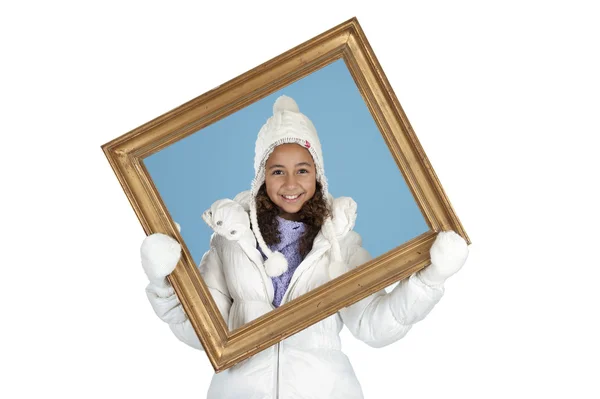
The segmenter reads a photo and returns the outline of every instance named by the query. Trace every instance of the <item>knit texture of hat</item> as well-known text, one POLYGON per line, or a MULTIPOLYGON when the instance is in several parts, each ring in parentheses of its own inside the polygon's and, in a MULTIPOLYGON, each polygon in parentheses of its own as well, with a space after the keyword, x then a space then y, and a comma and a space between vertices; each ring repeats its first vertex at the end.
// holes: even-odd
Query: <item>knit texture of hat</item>
POLYGON ((273 107, 273 114, 259 131, 255 146, 255 153, 254 162, 255 176, 252 186, 252 195, 255 197, 265 180, 265 164, 271 154, 278 145, 289 143, 296 143, 308 149, 314 161, 318 180, 323 186, 324 194, 327 198, 328 187, 324 172, 324 165, 321 144, 315 128, 311 121, 299 111, 298 104, 291 98, 284 95, 277 99, 273 107))
MULTIPOLYGON (((251 190, 252 201, 250 207, 253 229, 259 245, 264 254, 269 258, 265 262, 266 273, 271 277, 275 277, 284 273, 288 267, 286 258, 279 252, 270 250, 264 241, 258 225, 256 211, 256 196, 260 188, 265 181, 265 164, 271 154, 277 146, 289 143, 296 143, 307 149, 311 155, 315 164, 316 178, 321 184, 324 198, 331 202, 324 170, 324 165, 321 144, 313 123, 299 111, 299 107, 293 99, 285 95, 278 97, 273 106, 273 114, 262 127, 259 131, 255 146, 255 153, 254 164, 255 174, 251 190)), ((345 271, 346 267, 342 262, 340 249, 336 238, 331 219, 328 217, 324 223, 324 234, 331 243, 333 251, 333 261, 330 267, 330 275, 334 278, 345 271)))

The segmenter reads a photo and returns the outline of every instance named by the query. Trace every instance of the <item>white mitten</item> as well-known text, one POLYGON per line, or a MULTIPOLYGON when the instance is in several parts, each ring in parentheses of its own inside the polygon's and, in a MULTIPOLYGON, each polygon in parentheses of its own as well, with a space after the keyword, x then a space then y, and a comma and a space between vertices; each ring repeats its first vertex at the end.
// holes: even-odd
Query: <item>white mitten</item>
POLYGON ((150 282, 160 287, 164 287, 169 285, 166 277, 172 273, 180 259, 181 255, 181 245, 174 239, 162 233, 155 233, 146 237, 143 242, 141 248, 141 256, 143 268, 150 282))
POLYGON ((469 253, 468 246, 465 240, 459 235, 453 231, 439 232, 430 250, 431 265, 423 269, 419 272, 419 276, 424 283, 431 286, 437 286, 441 285, 451 276, 460 270, 466 261, 469 253))

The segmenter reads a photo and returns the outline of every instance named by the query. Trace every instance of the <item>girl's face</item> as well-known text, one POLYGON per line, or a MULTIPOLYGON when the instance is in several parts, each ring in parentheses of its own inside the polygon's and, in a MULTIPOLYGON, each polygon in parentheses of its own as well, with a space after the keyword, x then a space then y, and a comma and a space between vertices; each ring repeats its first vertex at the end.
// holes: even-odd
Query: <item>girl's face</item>
POLYGON ((280 217, 290 220, 297 220, 297 214, 301 209, 304 204, 314 196, 316 188, 316 170, 312 157, 307 149, 297 144, 292 143, 280 145, 272 152, 265 165, 265 178, 267 194, 273 203, 277 205, 280 210, 280 217))

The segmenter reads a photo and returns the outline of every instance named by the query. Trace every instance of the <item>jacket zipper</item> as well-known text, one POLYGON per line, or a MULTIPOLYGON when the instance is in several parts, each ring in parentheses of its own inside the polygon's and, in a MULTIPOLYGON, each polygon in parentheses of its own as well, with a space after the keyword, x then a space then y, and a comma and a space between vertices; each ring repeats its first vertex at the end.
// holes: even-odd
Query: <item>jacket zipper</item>
MULTIPOLYGON (((274 376, 275 382, 273 385, 274 392, 273 395, 273 399, 279 399, 279 371, 280 343, 278 342, 276 347, 275 366, 275 374, 274 376)), ((267 287, 267 283, 265 279, 265 275, 263 273, 265 269, 261 270, 260 266, 252 259, 249 254, 247 254, 254 265, 257 271, 261 276, 261 278, 265 295, 268 301, 269 295, 267 287)), ((277 308, 270 301, 269 304, 274 311, 277 308)))
MULTIPOLYGON (((276 350, 275 369, 274 399, 279 399, 280 363, 280 349, 281 343, 278 341, 276 350)), ((308 254, 306 258, 302 261, 298 268, 304 263, 310 260, 311 258, 319 256, 326 251, 330 247, 324 247, 317 251, 308 254)), ((261 270, 259 265, 255 263, 249 255, 250 259, 261 276, 265 293, 266 298, 269 298, 268 291, 264 276, 261 270)), ((294 281, 293 285, 288 286, 288 288, 284 294, 280 306, 283 305, 288 295, 292 290, 295 286, 299 280, 299 274, 294 281)), ((273 310, 277 309, 270 301, 269 303, 273 310)), ((243 250, 245 248, 242 246, 243 250)), ((304 269, 302 273, 305 271, 304 269)))
MULTIPOLYGON (((275 369, 275 377, 274 375, 275 380, 274 389, 274 394, 273 399, 279 399, 279 370, 280 344, 278 341, 276 350, 275 369)), ((267 286, 264 277, 261 272, 260 267, 254 262, 252 262, 259 273, 261 277, 263 283, 263 287, 265 294, 265 296, 268 300, 269 296, 267 286)), ((270 301, 269 304, 274 311, 276 308, 270 301)))
MULTIPOLYGON (((276 382, 274 386, 275 391, 274 396, 275 399, 279 399, 280 387, 280 359, 281 353, 280 355, 281 342, 277 342, 276 361, 276 375, 275 373, 276 382)), ((289 286, 284 295, 281 302, 280 306, 284 304, 286 299, 288 295, 293 289, 299 280, 300 276, 299 274, 294 282, 294 284, 289 286)), ((319 256, 327 250, 327 248, 323 248, 322 251, 319 251, 312 254, 309 254, 311 258, 317 256, 319 256)), ((309 259, 309 256, 303 260, 306 261, 309 259)))

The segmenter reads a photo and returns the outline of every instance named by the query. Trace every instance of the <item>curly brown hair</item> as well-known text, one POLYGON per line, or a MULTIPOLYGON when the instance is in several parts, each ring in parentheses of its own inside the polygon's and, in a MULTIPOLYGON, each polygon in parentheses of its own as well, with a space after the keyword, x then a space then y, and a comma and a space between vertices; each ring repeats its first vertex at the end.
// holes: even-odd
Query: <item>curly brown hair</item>
MULTIPOLYGON (((313 244, 315 238, 319 232, 325 220, 330 214, 330 210, 322 190, 322 185, 317 180, 315 193, 311 199, 306 202, 298 213, 299 220, 305 224, 306 228, 300 240, 299 249, 302 259, 311 251, 313 244)), ((256 196, 257 220, 262 237, 268 246, 278 244, 280 240, 278 229, 278 223, 276 217, 280 214, 280 210, 271 200, 267 194, 266 189, 266 184, 263 183, 256 196)))

